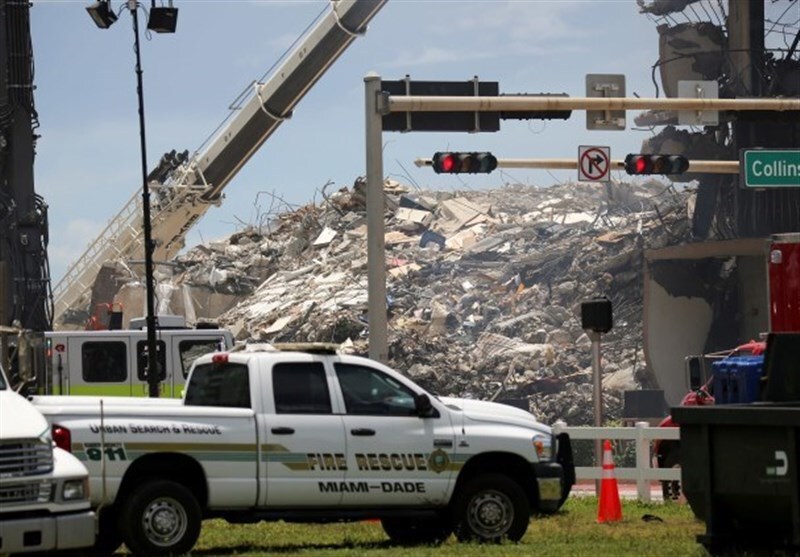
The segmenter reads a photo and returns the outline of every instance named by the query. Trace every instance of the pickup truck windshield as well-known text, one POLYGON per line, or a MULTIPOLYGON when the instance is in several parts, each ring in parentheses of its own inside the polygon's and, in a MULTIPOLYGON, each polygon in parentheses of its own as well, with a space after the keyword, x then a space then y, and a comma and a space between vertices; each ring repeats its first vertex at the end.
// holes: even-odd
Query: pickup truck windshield
POLYGON ((197 365, 191 376, 186 389, 185 406, 205 406, 251 408, 251 403, 248 370, 247 365, 234 363, 212 363, 197 365))

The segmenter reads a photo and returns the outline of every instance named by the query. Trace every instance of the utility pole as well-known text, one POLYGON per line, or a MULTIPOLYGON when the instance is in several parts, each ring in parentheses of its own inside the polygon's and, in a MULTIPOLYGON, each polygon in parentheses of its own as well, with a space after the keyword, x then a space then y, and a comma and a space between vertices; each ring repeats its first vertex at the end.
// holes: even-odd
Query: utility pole
POLYGON ((34 162, 38 123, 34 101, 33 70, 30 24, 30 2, 0 0, 0 114, 0 131, 2 158, 0 165, 0 358, 13 383, 46 378, 43 372, 45 363, 44 332, 52 330, 53 307, 47 254, 48 232, 48 206, 34 188, 34 162))
POLYGON ((47 331, 51 329, 52 306, 46 248, 48 233, 47 206, 42 198, 34 192, 34 158, 36 139, 33 128, 37 125, 33 94, 33 64, 31 48, 29 3, 0 0, 0 108, 4 116, 0 125, 0 133, 3 139, 3 163, 0 167, 0 326, 14 326, 35 331, 47 331))

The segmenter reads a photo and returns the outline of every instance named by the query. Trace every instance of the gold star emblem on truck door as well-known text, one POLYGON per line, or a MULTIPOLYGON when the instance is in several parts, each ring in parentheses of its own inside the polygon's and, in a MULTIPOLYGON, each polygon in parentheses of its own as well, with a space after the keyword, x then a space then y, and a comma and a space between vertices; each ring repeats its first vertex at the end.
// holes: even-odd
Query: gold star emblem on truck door
POLYGON ((449 462, 449 457, 447 453, 441 449, 437 449, 431 453, 428 458, 428 468, 437 473, 440 473, 447 469, 449 462))

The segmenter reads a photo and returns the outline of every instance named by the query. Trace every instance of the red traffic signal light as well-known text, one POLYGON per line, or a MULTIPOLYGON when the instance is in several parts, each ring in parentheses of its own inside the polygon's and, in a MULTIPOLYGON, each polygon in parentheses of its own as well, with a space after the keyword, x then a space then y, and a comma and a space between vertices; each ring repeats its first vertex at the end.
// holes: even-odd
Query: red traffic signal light
POLYGON ((436 152, 432 160, 433 168, 436 173, 448 173, 452 174, 461 173, 489 173, 497 168, 497 160, 495 156, 487 152, 436 152))
POLYGON ((681 174, 687 171, 689 167, 689 162, 687 158, 681 155, 661 155, 639 154, 628 154, 624 161, 625 171, 631 175, 664 175, 681 174))

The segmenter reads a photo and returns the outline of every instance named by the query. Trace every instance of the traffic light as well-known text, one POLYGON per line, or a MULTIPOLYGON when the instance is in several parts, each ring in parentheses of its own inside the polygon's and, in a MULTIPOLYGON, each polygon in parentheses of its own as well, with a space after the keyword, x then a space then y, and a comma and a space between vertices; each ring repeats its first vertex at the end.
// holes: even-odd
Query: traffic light
POLYGON ((433 157, 432 161, 434 170, 437 174, 442 173, 450 174, 463 173, 489 173, 497 168, 497 160, 495 156, 487 152, 436 152, 433 157))
POLYGON ((681 155, 628 154, 625 159, 624 164, 626 172, 631 175, 664 175, 681 174, 687 171, 689 167, 689 162, 687 158, 681 155))

